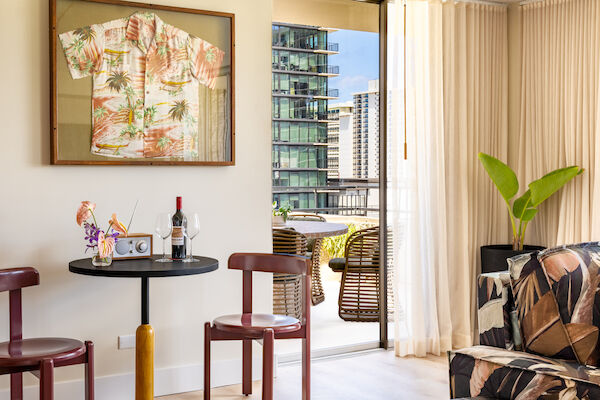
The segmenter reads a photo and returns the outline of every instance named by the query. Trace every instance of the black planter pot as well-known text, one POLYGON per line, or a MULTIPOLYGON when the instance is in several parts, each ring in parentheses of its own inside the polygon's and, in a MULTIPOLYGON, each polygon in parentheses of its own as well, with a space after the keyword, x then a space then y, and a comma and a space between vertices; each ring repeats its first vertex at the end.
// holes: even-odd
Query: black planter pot
POLYGON ((489 245, 480 247, 481 255, 481 259, 482 273, 504 271, 508 270, 508 266, 507 259, 517 255, 545 249, 545 247, 539 246, 531 246, 525 245, 523 250, 513 250, 511 245, 489 245))

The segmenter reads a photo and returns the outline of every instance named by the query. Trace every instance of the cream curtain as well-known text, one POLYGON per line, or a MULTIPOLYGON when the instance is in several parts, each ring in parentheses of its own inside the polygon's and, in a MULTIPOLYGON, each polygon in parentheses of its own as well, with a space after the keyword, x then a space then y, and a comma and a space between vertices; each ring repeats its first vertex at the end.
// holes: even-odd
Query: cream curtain
POLYGON ((482 151, 507 159, 507 9, 503 7, 433 1, 408 1, 406 8, 407 78, 406 116, 408 159, 404 161, 404 99, 403 8, 400 2, 389 5, 388 87, 389 91, 389 160, 388 215, 393 235, 392 258, 395 264, 396 292, 395 344, 396 354, 422 356, 472 344, 475 312, 476 275, 479 246, 492 242, 506 242, 508 229, 503 207, 497 194, 477 161, 477 152, 482 151))
POLYGON ((521 182, 529 182, 556 168, 577 164, 587 169, 584 174, 576 178, 543 205, 528 231, 527 242, 531 244, 553 245, 600 239, 600 207, 596 204, 600 198, 600 178, 597 172, 600 165, 600 140, 596 139, 600 125, 599 93, 600 83, 600 0, 546 0, 546 1, 523 6, 522 69, 522 78, 518 173, 521 182))
POLYGON ((228 161, 230 144, 228 132, 229 132, 227 106, 228 99, 226 90, 218 88, 214 89, 210 89, 200 84, 199 97, 199 109, 198 140, 197 144, 198 152, 198 159, 205 161, 228 161))
POLYGON ((228 161, 229 157, 231 144, 229 138, 229 115, 227 112, 227 103, 229 100, 227 96, 227 90, 219 88, 210 89, 200 84, 200 89, 198 94, 200 110, 198 117, 198 139, 197 143, 198 159, 205 161, 228 161))

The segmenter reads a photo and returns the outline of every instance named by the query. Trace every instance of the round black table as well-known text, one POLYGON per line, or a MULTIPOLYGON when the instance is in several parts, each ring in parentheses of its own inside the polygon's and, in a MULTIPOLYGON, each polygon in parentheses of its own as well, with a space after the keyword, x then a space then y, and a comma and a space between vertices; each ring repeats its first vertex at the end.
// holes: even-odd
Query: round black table
POLYGON ((100 267, 93 266, 90 258, 76 260, 69 262, 69 271, 78 274, 94 276, 125 278, 141 278, 141 323, 136 332, 136 400, 154 400, 154 373, 153 369, 154 353, 154 333, 149 321, 149 278, 181 276, 207 273, 218 269, 218 263, 216 259, 206 257, 194 256, 197 261, 191 262, 184 262, 176 261, 163 263, 154 261, 161 256, 153 256, 153 259, 115 260, 110 266, 100 267))

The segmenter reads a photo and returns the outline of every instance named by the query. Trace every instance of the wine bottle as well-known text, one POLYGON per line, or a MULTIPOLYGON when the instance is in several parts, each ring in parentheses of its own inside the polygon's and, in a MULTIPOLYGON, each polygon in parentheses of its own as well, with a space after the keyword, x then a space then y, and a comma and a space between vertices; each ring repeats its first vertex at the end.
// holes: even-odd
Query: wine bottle
POLYGON ((172 218, 172 233, 171 237, 172 247, 172 258, 175 260, 181 260, 185 259, 186 255, 186 248, 185 231, 184 231, 187 227, 187 221, 185 215, 182 211, 182 197, 178 196, 176 199, 176 211, 172 218))

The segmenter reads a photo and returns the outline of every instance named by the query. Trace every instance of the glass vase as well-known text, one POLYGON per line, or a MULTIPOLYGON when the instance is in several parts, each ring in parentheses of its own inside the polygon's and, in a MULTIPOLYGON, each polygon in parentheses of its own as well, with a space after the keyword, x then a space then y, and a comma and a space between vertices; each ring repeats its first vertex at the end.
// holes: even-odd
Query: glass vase
POLYGON ((102 267, 109 266, 112 264, 112 260, 113 256, 112 253, 105 257, 101 257, 97 251, 92 258, 92 265, 96 266, 97 267, 102 267))

